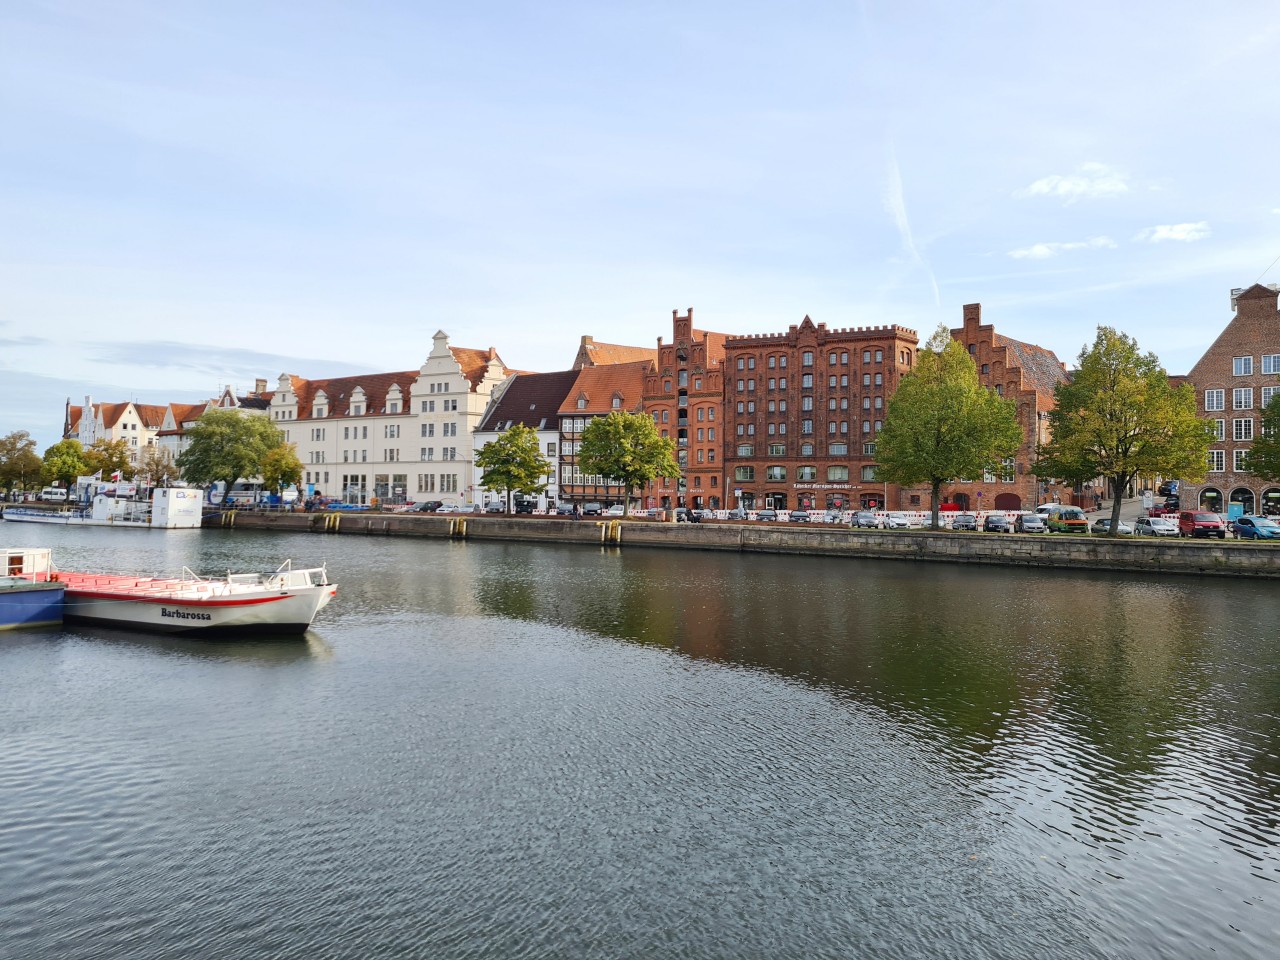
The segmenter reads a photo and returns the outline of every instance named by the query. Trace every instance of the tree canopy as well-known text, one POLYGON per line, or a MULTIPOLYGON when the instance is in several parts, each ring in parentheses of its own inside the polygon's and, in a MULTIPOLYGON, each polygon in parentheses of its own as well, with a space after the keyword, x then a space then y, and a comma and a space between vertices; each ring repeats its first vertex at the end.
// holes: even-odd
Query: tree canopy
POLYGON ((88 464, 82 444, 76 439, 64 439, 46 449, 43 457, 42 474, 44 480, 51 483, 57 481, 70 488, 77 478, 88 473, 88 464))
POLYGON ((1188 382, 1174 389, 1154 353, 1143 354, 1133 338, 1106 326, 1099 326, 1093 345, 1081 349, 1077 369, 1069 381, 1055 388, 1056 408, 1048 414, 1052 439, 1039 450, 1038 473, 1078 483, 1101 477, 1109 481, 1116 494, 1112 507, 1111 536, 1118 532, 1122 491, 1139 475, 1177 476, 1193 482, 1203 479, 1207 466, 1207 452, 1214 436, 1208 423, 1197 416, 1194 388, 1188 382))
POLYGON ((1264 408, 1260 424, 1261 432, 1253 441, 1245 460, 1245 470, 1268 482, 1280 482, 1280 402, 1271 402, 1264 408))
POLYGON ((23 488, 28 484, 39 482, 42 464, 40 457, 36 453, 36 442, 27 431, 19 430, 0 438, 0 484, 4 489, 23 488))
POLYGON ((283 433, 266 417, 257 415, 243 415, 233 410, 212 409, 205 412, 187 432, 189 447, 178 456, 177 465, 186 481, 196 485, 206 485, 222 481, 228 494, 239 480, 262 475, 268 452, 283 444, 283 433))
POLYGON ((613 411, 606 416, 592 419, 584 429, 578 454, 579 469, 586 474, 599 474, 618 482, 626 488, 628 494, 624 499, 624 516, 630 513, 630 492, 659 477, 678 478, 682 474, 675 457, 675 445, 671 438, 661 438, 651 416, 613 411))
POLYGON ((166 486, 178 478, 178 471, 169 450, 157 444, 152 444, 143 449, 138 458, 135 475, 144 479, 150 486, 166 486))
POLYGON ((302 464, 296 453, 296 445, 289 443, 282 443, 267 452, 263 459, 261 474, 265 488, 278 494, 284 487, 301 484, 303 469, 302 464))
POLYGON ((946 327, 941 325, 918 355, 915 368, 904 377, 889 402, 884 426, 877 441, 878 480, 905 485, 929 483, 932 497, 932 528, 939 528, 939 503, 941 486, 950 481, 975 477, 996 469, 1003 459, 1013 455, 1023 439, 1014 404, 981 385, 975 363, 962 344, 952 339, 946 327))
POLYGON ((510 493, 537 494, 546 489, 546 476, 552 468, 541 452, 537 431, 525 425, 513 424, 510 428, 480 448, 475 455, 475 465, 482 470, 481 485, 487 490, 503 493, 504 513, 511 512, 510 493))
POLYGON ((94 441, 84 453, 86 464, 86 473, 101 473, 103 478, 108 478, 115 473, 120 473, 122 478, 131 478, 133 474, 130 445, 127 440, 123 438, 112 440, 101 438, 94 441))

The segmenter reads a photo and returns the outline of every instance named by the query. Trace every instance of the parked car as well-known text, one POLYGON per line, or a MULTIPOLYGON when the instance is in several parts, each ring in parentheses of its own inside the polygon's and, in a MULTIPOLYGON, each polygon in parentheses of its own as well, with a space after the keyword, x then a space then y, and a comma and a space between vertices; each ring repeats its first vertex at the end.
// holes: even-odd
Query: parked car
POLYGON ((1226 525, 1218 514, 1205 511, 1182 511, 1179 515, 1179 528, 1180 536, 1193 538, 1200 537, 1225 539, 1227 534, 1226 525))
POLYGON ((1082 509, 1074 506, 1058 504, 1052 504, 1050 508, 1046 520, 1046 524, 1051 532, 1061 532, 1089 534, 1089 529, 1088 521, 1082 509))
POLYGON ((883 522, 886 529, 907 529, 920 526, 919 522, 904 512, 895 512, 887 513, 883 522))
POLYGON ((955 515, 950 528, 955 531, 972 531, 976 532, 978 529, 978 520, 975 514, 962 513, 955 515))
POLYGON ((604 510, 603 506, 598 502, 589 502, 583 504, 581 510, 582 516, 599 516, 603 514, 604 510))
POLYGON ((789 518, 789 522, 804 523, 810 522, 811 517, 807 510, 800 509, 790 511, 789 518))
POLYGON ((1168 517, 1160 516, 1138 518, 1134 525, 1134 535, 1139 536, 1174 537, 1179 536, 1179 528, 1177 523, 1168 517))
POLYGON ((875 512, 867 510, 860 510, 854 515, 852 526, 859 528, 880 528, 884 524, 875 512))
POLYGON ((1023 513, 1014 518, 1014 531, 1022 533, 1048 533, 1048 528, 1043 518, 1037 514, 1031 513, 1023 513))
POLYGON ((1179 489, 1179 481, 1166 481, 1158 486, 1158 493, 1160 496, 1167 497, 1177 494, 1179 489))
POLYGON ((609 506, 605 514, 605 515, 611 517, 623 517, 625 514, 625 507, 620 504, 609 506))
POLYGON ((821 522, 829 524, 839 524, 843 522, 843 514, 840 510, 828 510, 819 518, 821 522))
POLYGON ((779 519, 777 511, 771 508, 768 508, 757 511, 756 516, 756 521, 769 522, 775 522, 779 519))
POLYGON ((573 504, 567 503, 560 503, 555 510, 557 516, 572 516, 574 513, 574 508, 573 504))
POLYGON ((504 504, 500 501, 493 501, 486 505, 484 509, 484 513, 502 514, 506 512, 504 504))
POLYGON ((707 508, 697 508, 692 511, 698 515, 699 520, 704 521, 713 520, 717 519, 715 511, 707 508))
POLYGON ((1238 537, 1244 539, 1280 539, 1280 525, 1269 518, 1258 515, 1244 515, 1234 521, 1231 528, 1233 533, 1238 537))
MULTIPOLYGON (((1111 522, 1110 518, 1098 518, 1092 525, 1091 531, 1095 534, 1106 534, 1110 532, 1111 526, 1111 522)), ((1117 533, 1120 535, 1130 535, 1134 532, 1132 527, 1120 521, 1117 525, 1117 533)))
POLYGON ((675 508, 675 516, 676 522, 686 522, 697 523, 701 521, 700 511, 683 507, 675 508))
POLYGON ((481 512, 481 508, 475 504, 461 504, 452 508, 449 512, 455 514, 476 514, 481 512))
POLYGON ((1006 515, 997 513, 988 515, 983 522, 982 528, 984 532, 996 532, 1007 533, 1012 532, 1012 526, 1006 515))
POLYGON ((416 502, 406 506, 405 511, 406 512, 435 513, 443 506, 443 501, 433 500, 432 501, 416 502))
POLYGON ((515 502, 514 513, 518 515, 521 514, 533 514, 537 507, 537 500, 527 499, 517 499, 515 502))
POLYGON ((727 515, 727 519, 733 521, 742 521, 747 519, 747 513, 741 506, 728 511, 727 515))

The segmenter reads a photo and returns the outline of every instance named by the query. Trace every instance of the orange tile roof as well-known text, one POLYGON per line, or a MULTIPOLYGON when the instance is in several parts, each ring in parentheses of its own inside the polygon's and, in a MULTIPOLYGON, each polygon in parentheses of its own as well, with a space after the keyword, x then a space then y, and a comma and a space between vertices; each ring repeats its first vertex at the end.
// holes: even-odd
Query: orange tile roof
POLYGON ((491 347, 486 350, 456 347, 450 346, 450 350, 462 371, 463 375, 471 385, 471 392, 474 392, 484 377, 490 361, 495 360, 506 370, 506 366, 498 355, 495 348, 491 347))
POLYGON ((162 426, 167 409, 167 405, 145 404, 135 404, 135 408, 143 425, 149 429, 156 430, 162 426))
POLYGON ((310 419, 317 395, 323 390, 326 398, 327 417, 349 416, 351 396, 358 387, 364 391, 364 414, 381 414, 385 412, 388 394, 392 387, 398 385, 401 392, 401 413, 408 413, 411 387, 420 373, 416 370, 390 373, 372 374, 317 380, 310 380, 290 375, 292 388, 297 398, 297 420, 310 419))
POLYGON ((594 366, 630 363, 648 360, 656 363, 658 359, 658 348, 646 348, 597 342, 592 336, 583 335, 574 364, 575 370, 594 366))
POLYGON ((639 362, 621 363, 585 367, 578 371, 578 377, 559 409, 559 415, 579 414, 590 415, 602 415, 618 409, 628 412, 638 412, 641 405, 645 376, 654 370, 654 362, 648 359, 639 362), (585 396, 586 402, 584 407, 578 407, 578 399, 585 396), (613 402, 615 396, 620 397, 620 405, 615 408, 613 402))

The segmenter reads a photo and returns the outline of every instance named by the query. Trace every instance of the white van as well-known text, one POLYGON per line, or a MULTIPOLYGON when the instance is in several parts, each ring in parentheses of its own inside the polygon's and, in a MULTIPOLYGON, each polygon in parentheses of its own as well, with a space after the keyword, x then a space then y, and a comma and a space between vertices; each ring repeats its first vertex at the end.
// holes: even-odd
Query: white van
POLYGON ((65 488, 47 487, 42 489, 40 496, 40 500, 47 502, 56 502, 65 503, 68 499, 68 492, 65 488))

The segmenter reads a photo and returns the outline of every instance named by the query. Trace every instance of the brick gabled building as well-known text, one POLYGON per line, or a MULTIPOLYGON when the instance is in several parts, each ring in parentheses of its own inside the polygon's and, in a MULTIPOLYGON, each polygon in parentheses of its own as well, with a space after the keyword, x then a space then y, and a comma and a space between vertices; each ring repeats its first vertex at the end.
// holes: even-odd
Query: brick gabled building
MULTIPOLYGON (((559 486, 560 410, 578 378, 578 370, 548 373, 519 373, 509 380, 501 392, 495 395, 474 433, 473 442, 477 451, 514 425, 519 424, 535 430, 538 436, 539 446, 548 462, 547 488, 537 499, 539 509, 554 509, 560 499, 559 486)), ((501 491, 488 491, 485 495, 487 501, 502 501, 501 491)), ((473 483, 477 490, 481 489, 482 472, 477 466, 473 483)))
POLYGON ((560 420, 560 503, 578 503, 598 502, 606 506, 623 503, 629 492, 620 485, 608 482, 610 478, 583 474, 578 467, 577 456, 583 430, 592 418, 606 415, 616 410, 639 414, 643 408, 643 395, 646 376, 654 369, 654 362, 648 359, 635 362, 588 366, 579 369, 573 385, 558 412, 560 420))
POLYGON ((1015 456, 1006 461, 1002 470, 967 482, 945 485, 941 491, 944 503, 952 503, 964 510, 1026 510, 1048 501, 1056 494, 1062 502, 1070 502, 1070 488, 1053 486, 1035 475, 1036 447, 1049 439, 1047 416, 1056 407, 1054 389, 1069 378, 1066 368, 1052 351, 998 334, 992 324, 982 324, 981 303, 963 306, 963 327, 950 329, 952 339, 964 344, 977 365, 980 383, 1016 403, 1017 419, 1023 433, 1023 441, 1015 456))
POLYGON ((1213 425, 1217 439, 1210 448, 1207 477, 1201 484, 1182 483, 1179 493, 1184 508, 1202 507, 1223 514, 1238 513, 1280 515, 1280 485, 1269 483, 1243 469, 1243 460, 1260 428, 1262 411, 1280 389, 1280 313, 1276 312, 1280 288, 1258 284, 1231 292, 1231 305, 1235 314, 1187 376, 1196 389, 1198 414, 1213 425))
POLYGON ((598 342, 591 336, 583 335, 572 366, 573 371, 590 367, 645 361, 658 362, 658 350, 649 348, 598 342))
POLYGON ((913 367, 918 343, 916 331, 896 326, 830 330, 807 317, 784 333, 726 338, 724 376, 724 479, 727 507, 790 509, 844 509, 867 507, 900 509, 899 489, 876 480, 875 445, 889 399, 903 375, 913 367))
POLYGON ((717 509, 725 504, 720 459, 723 437, 723 369, 726 335, 694 329, 691 307, 684 316, 672 310, 672 342, 658 341, 656 366, 646 377, 643 396, 643 410, 652 416, 660 435, 674 440, 682 478, 662 478, 646 486, 645 506, 669 508, 680 506, 717 509))

